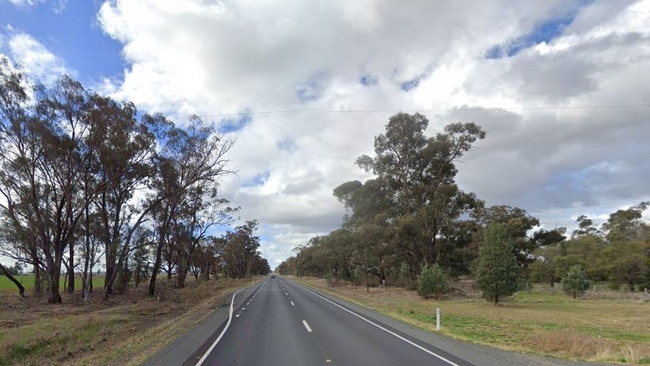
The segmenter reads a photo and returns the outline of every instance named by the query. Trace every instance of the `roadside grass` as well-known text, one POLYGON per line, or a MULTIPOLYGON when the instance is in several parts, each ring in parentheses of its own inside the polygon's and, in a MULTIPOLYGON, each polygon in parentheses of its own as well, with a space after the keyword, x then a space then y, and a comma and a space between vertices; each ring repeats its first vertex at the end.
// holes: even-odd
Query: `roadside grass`
MULTIPOLYGON (((0 275, 0 294, 9 294, 18 292, 16 285, 12 282, 4 275, 0 275)), ((28 292, 34 288, 34 276, 30 275, 17 275, 13 276, 25 287, 26 292, 28 292)), ((102 289, 104 285, 104 275, 93 275, 93 287, 96 289, 102 289)), ((81 279, 77 276, 75 279, 75 284, 77 289, 81 288, 82 284, 81 279)), ((63 292, 65 289, 64 285, 66 283, 63 275, 60 279, 60 288, 63 292)))
POLYGON ((172 289, 172 282, 161 281, 157 287, 159 296, 153 297, 146 296, 146 286, 136 289, 130 289, 129 293, 104 300, 100 290, 94 293, 89 303, 80 302, 80 294, 64 295, 64 303, 60 305, 47 305, 43 300, 31 297, 21 298, 16 295, 0 295, 0 365, 64 365, 137 365, 198 323, 215 308, 228 301, 228 294, 238 288, 252 284, 251 280, 220 280, 200 283, 189 280, 185 289, 172 289))
POLYGON ((587 299, 573 299, 565 295, 544 290, 532 292, 521 292, 497 306, 475 296, 458 299, 453 298, 437 301, 421 299, 415 292, 399 288, 371 288, 369 294, 365 288, 347 285, 331 287, 323 280, 299 278, 299 281, 337 295, 418 327, 435 332, 436 320, 436 308, 441 308, 441 328, 439 332, 454 338, 470 342, 495 346, 503 349, 576 360, 632 364, 650 364, 650 304, 641 292, 634 297, 624 296, 622 300, 612 300, 612 295, 607 293, 602 300, 592 293, 587 299))

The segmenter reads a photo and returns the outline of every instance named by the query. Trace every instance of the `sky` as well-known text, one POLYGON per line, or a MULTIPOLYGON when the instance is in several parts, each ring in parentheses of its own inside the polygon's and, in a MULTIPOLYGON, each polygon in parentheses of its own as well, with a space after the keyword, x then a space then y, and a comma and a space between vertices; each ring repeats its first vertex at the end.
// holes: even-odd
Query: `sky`
POLYGON ((573 226, 578 215, 585 214, 602 223, 610 213, 650 199, 650 1, 549 0, 545 1, 316 0, 302 1, 272 0, 0 0, 0 53, 19 65, 35 80, 50 82, 66 72, 92 90, 137 104, 140 111, 164 113, 181 125, 194 113, 237 141, 228 156, 236 173, 221 182, 222 195, 241 207, 240 220, 258 219, 262 252, 273 268, 313 236, 328 233, 338 227, 346 210, 332 195, 333 189, 346 181, 372 178, 354 164, 361 154, 373 155, 373 137, 382 134, 390 116, 400 111, 423 114, 430 120, 426 134, 433 136, 451 122, 476 122, 488 135, 458 162, 457 184, 467 192, 473 192, 488 205, 504 204, 523 208, 540 220, 543 227, 573 226))

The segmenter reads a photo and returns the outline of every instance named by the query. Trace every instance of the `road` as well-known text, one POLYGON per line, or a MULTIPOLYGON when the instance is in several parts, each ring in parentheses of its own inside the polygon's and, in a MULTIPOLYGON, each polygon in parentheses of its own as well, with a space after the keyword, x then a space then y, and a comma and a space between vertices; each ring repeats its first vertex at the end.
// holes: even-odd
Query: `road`
POLYGON ((224 336, 204 359, 202 365, 419 365, 466 365, 470 364, 429 345, 421 345, 385 325, 380 324, 312 291, 281 278, 271 278, 261 285, 242 307, 233 312, 233 319, 224 336))
POLYGON ((146 360, 143 365, 169 366, 246 365, 301 365, 455 365, 500 366, 517 365, 540 366, 587 366, 596 364, 583 362, 579 363, 552 358, 535 356, 505 351, 491 347, 456 341, 435 333, 428 332, 387 317, 374 311, 310 289, 281 277, 267 279, 260 284, 243 288, 228 299, 216 304, 215 310, 198 325, 146 360))

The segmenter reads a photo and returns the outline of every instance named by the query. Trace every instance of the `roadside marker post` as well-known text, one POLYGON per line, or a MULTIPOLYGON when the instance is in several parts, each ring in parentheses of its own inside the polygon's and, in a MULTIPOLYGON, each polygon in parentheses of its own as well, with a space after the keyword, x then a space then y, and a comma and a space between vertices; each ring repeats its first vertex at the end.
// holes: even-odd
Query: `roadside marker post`
POLYGON ((440 330, 440 308, 436 308, 436 330, 440 330))

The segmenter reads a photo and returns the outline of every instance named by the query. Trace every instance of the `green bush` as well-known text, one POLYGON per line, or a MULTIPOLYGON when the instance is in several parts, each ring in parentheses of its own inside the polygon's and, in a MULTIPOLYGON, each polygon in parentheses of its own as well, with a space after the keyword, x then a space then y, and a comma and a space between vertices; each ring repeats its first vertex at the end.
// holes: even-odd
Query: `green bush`
POLYGON ((449 288, 448 285, 448 275, 441 269, 437 263, 432 266, 425 265, 417 279, 417 293, 421 296, 426 299, 433 295, 437 301, 441 295, 447 293, 449 288))
POLYGON ((563 291, 575 299, 577 295, 581 295, 585 293, 591 286, 591 281, 588 279, 586 274, 580 265, 574 265, 570 269, 561 282, 562 283, 563 291))
POLYGON ((496 305, 502 297, 514 294, 518 290, 519 269, 513 251, 513 244, 504 227, 498 224, 490 224, 484 231, 484 239, 479 254, 479 264, 476 282, 477 288, 482 291, 482 296, 496 305))

